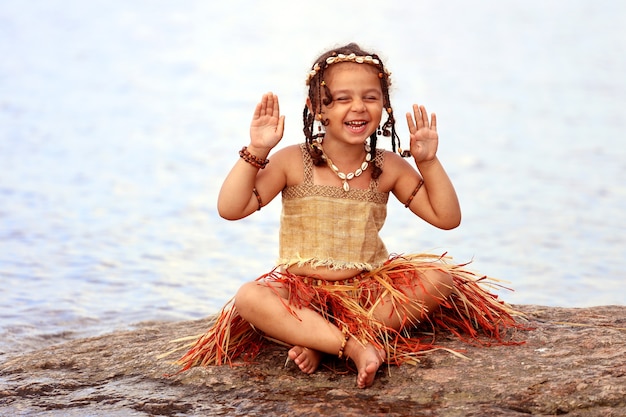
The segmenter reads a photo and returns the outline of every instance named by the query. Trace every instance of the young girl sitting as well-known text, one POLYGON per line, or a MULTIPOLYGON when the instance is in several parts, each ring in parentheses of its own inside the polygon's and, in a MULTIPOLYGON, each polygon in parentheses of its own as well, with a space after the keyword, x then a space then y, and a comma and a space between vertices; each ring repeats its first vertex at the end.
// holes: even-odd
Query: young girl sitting
POLYGON ((242 286, 233 299, 221 311, 214 324, 179 361, 185 369, 198 365, 230 363, 242 354, 253 358, 268 337, 294 346, 287 353, 305 374, 316 371, 325 353, 351 359, 357 368, 357 387, 371 386, 382 362, 397 364, 408 361, 433 346, 420 339, 415 327, 426 325, 428 331, 445 329, 477 339, 480 334, 501 342, 501 332, 508 327, 516 327, 515 312, 479 285, 486 277, 479 278, 461 266, 447 263, 444 256, 416 255, 390 256, 379 235, 386 216, 386 206, 390 192, 414 214, 436 227, 449 230, 460 225, 461 212, 454 188, 437 156, 438 138, 436 115, 429 116, 424 106, 415 105, 406 116, 410 137, 410 148, 402 151, 395 129, 394 112, 389 99, 390 75, 378 56, 364 51, 355 43, 326 52, 316 60, 307 77, 309 89, 303 116, 306 143, 283 148, 266 159, 283 137, 284 123, 276 94, 266 93, 256 107, 250 129, 250 143, 240 151, 239 158, 223 183, 218 200, 220 216, 230 220, 241 219, 259 210, 281 192, 282 210, 279 237, 279 260, 274 270, 242 286), (393 152, 376 148, 380 134, 391 139, 393 152), (402 157, 411 157, 415 165, 410 164, 402 157))

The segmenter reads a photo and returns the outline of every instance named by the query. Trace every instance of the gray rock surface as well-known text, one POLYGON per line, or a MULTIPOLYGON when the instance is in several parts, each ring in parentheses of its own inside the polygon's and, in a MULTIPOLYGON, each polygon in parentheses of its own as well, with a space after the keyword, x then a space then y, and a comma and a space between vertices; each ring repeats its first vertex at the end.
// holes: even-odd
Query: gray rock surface
POLYGON ((235 367, 196 368, 182 374, 167 377, 178 369, 170 363, 178 354, 163 359, 157 356, 175 347, 171 341, 180 337, 203 333, 209 320, 174 323, 144 323, 135 330, 68 342, 12 357, 0 364, 0 416, 350 416, 516 416, 539 415, 598 416, 626 416, 626 306, 606 306, 580 309, 531 306, 515 306, 527 314, 532 330, 513 335, 514 340, 526 340, 524 345, 481 347, 467 345, 449 336, 440 336, 437 342, 444 347, 461 351, 468 359, 462 359, 443 350, 426 354, 417 366, 382 367, 372 388, 361 390, 355 387, 355 373, 343 362, 329 360, 315 375, 303 375, 292 363, 285 367, 286 347, 271 344, 254 363, 235 367))

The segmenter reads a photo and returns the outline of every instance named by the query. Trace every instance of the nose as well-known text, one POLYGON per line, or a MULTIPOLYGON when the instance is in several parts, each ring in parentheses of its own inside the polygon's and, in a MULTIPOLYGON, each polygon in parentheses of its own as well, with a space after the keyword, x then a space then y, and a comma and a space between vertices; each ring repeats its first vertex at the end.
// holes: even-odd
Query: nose
POLYGON ((359 98, 355 98, 352 102, 352 110, 358 112, 366 111, 365 110, 366 108, 363 100, 359 98))

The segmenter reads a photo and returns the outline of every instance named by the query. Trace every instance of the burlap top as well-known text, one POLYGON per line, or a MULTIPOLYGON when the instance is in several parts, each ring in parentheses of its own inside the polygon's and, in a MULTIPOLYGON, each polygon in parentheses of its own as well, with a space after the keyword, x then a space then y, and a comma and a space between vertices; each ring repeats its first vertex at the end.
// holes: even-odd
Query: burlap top
MULTIPOLYGON (((377 267, 387 260, 389 255, 379 233, 386 218, 389 193, 378 192, 378 180, 371 180, 369 189, 351 189, 346 193, 342 187, 317 185, 313 183, 313 163, 306 144, 301 144, 304 167, 304 179, 301 184, 286 187, 282 193, 282 210, 279 237, 279 257, 278 264, 288 267, 294 265, 309 265, 315 267, 328 267, 332 269, 356 269, 368 271, 377 267)), ((384 150, 377 149, 375 159, 378 166, 382 168, 384 159, 384 150)))

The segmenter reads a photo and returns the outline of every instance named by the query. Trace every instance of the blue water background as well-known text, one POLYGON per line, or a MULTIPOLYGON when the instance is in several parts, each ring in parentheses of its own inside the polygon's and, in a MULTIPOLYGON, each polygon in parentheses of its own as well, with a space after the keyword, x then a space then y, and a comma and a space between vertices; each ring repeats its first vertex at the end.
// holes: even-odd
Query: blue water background
POLYGON ((507 280, 515 292, 500 292, 509 302, 574 307, 626 303, 626 24, 626 2, 566 0, 494 1, 292 1, 38 0, 0 2, 0 356, 4 353, 130 327, 142 321, 194 319, 213 313, 245 282, 270 269, 276 257, 279 199, 248 219, 233 223, 220 219, 215 209, 218 190, 240 147, 248 142, 248 127, 254 106, 265 91, 278 93, 287 122, 284 145, 301 142, 301 112, 305 96, 304 77, 313 59, 327 48, 354 40, 379 52, 393 74, 392 102, 398 116, 400 136, 408 141, 402 115, 416 101, 439 115, 440 157, 457 187, 464 214, 462 226, 452 231, 440 231, 411 216, 399 202, 391 201, 388 220, 382 233, 389 249, 397 253, 421 251, 449 252, 459 263, 473 259, 473 269, 507 280))

